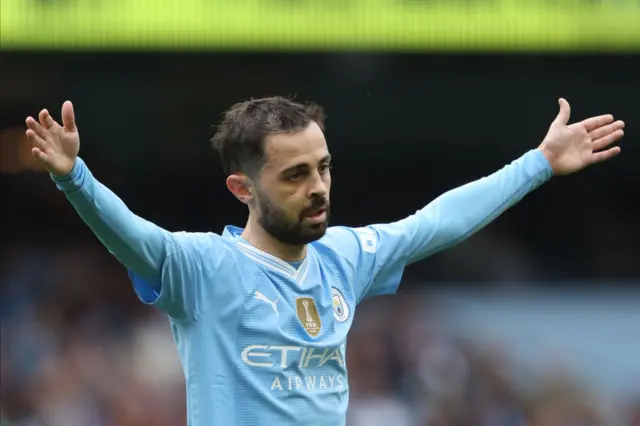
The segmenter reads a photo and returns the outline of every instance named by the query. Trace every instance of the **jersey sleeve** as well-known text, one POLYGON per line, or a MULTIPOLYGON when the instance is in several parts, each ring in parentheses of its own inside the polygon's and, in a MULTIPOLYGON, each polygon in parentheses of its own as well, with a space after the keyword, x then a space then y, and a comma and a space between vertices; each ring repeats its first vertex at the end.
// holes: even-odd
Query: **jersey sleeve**
POLYGON ((406 266, 459 243, 481 229, 532 191, 551 178, 553 173, 547 160, 539 150, 532 150, 495 173, 445 193, 411 216, 392 223, 372 225, 360 228, 335 227, 328 231, 325 243, 338 253, 352 271, 354 291, 359 302, 366 297, 395 293, 406 266))
POLYGON ((105 186, 95 179, 82 159, 78 158, 72 172, 66 177, 51 177, 76 210, 82 219, 106 248, 127 268, 137 294, 143 302, 157 306, 176 319, 198 319, 202 314, 209 299, 203 286, 204 274, 202 256, 208 256, 206 279, 215 278, 216 273, 221 272, 228 253, 220 236, 208 234, 172 233, 136 215, 128 209, 124 202, 105 186))
POLYGON ((175 232, 165 234, 167 251, 166 255, 158 273, 152 277, 145 277, 130 269, 128 271, 132 284, 137 295, 142 302, 159 308, 167 313, 172 319, 198 322, 209 310, 215 309, 216 295, 216 283, 224 281, 220 278, 234 265, 235 258, 220 236, 212 233, 199 233, 175 232))

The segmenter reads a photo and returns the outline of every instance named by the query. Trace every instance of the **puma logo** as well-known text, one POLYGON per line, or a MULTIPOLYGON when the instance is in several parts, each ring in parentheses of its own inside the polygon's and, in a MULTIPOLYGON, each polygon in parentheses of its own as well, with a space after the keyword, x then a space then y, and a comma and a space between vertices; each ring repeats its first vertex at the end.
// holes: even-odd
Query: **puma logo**
POLYGON ((280 296, 274 301, 265 296, 262 292, 258 291, 255 291, 255 298, 270 305, 278 317, 279 315, 277 305, 278 300, 279 302, 280 296))

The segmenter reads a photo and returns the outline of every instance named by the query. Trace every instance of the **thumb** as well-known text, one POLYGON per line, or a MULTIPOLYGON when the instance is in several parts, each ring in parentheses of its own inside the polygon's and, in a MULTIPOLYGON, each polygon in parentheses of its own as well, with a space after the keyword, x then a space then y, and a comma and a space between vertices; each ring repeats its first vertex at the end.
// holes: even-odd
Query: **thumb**
POLYGON ((565 125, 569 122, 571 109, 569 103, 563 98, 559 98, 559 104, 560 110, 554 122, 558 124, 565 125))
POLYGON ((69 101, 65 101, 62 107, 62 120, 64 129, 71 132, 76 131, 76 127, 74 111, 72 103, 69 101))

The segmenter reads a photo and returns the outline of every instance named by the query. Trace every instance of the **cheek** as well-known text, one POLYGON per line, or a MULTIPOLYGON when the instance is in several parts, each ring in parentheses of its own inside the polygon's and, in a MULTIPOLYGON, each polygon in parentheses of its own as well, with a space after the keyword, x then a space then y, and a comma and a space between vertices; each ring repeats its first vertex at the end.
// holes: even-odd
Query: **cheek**
POLYGON ((329 192, 331 188, 332 181, 331 176, 329 173, 325 179, 325 181, 327 193, 329 193, 329 192))
POLYGON ((287 194, 287 196, 283 198, 281 206, 284 210, 287 215, 293 218, 298 218, 303 210, 307 207, 309 201, 307 197, 303 190, 299 190, 292 193, 287 194))
POLYGON ((300 203, 301 196, 300 198, 298 191, 292 191, 289 187, 280 191, 275 192, 270 198, 270 201, 273 207, 278 210, 287 217, 296 218, 300 215, 300 210, 304 208, 305 205, 300 203))

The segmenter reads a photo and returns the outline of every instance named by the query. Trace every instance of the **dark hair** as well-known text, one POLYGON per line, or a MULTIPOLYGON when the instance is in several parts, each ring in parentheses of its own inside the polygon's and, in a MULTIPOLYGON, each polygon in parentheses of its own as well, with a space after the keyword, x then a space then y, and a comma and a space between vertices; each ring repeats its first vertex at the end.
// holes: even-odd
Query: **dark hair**
POLYGON ((213 146, 220 154, 223 170, 228 175, 234 173, 244 173, 253 176, 259 172, 264 162, 264 144, 266 137, 273 134, 294 133, 305 129, 311 122, 315 122, 323 130, 325 117, 322 107, 313 103, 299 103, 283 97, 266 97, 268 98, 253 99, 235 104, 223 114, 223 119, 217 127, 216 132, 211 141, 213 146))

